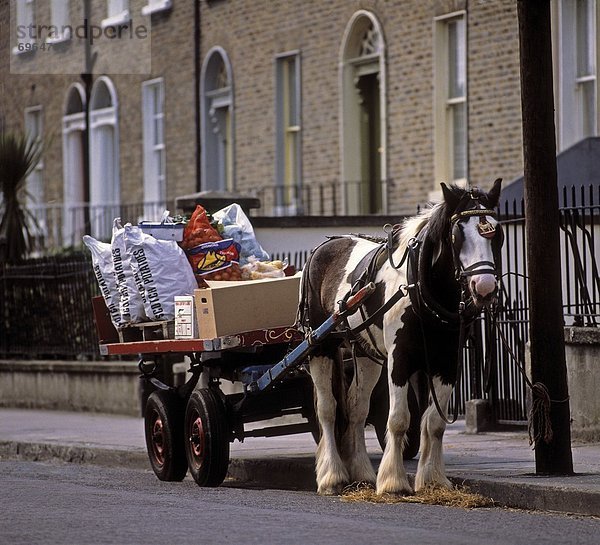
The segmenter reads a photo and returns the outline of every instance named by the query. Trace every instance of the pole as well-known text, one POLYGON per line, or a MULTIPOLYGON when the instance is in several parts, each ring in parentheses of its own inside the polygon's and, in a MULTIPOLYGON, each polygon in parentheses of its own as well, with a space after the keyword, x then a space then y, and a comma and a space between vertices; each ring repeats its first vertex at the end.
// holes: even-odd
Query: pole
POLYGON ((89 205, 84 208, 84 216, 85 232, 89 234, 91 231, 91 223, 89 201, 90 203, 90 158, 89 139, 90 131, 89 127, 90 119, 90 103, 92 83, 93 62, 90 37, 88 34, 90 30, 89 26, 91 13, 90 0, 84 0, 83 7, 83 14, 85 31, 84 54, 84 69, 80 76, 82 80, 85 94, 84 117, 83 144, 83 168, 84 190, 84 201, 89 205))
POLYGON ((539 436, 543 434, 539 421, 534 421, 536 474, 573 474, 573 467, 570 440, 570 414, 566 373, 561 285, 561 271, 555 134, 550 15, 550 0, 517 0, 519 26, 524 167, 524 188, 530 308, 530 346, 532 382, 546 385, 550 399, 550 421, 552 428, 552 437, 547 443, 539 436))

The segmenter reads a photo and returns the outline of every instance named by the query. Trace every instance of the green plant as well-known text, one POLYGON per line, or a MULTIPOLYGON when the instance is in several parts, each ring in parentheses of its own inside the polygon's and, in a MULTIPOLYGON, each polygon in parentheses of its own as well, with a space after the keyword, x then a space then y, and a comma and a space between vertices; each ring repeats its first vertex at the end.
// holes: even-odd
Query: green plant
POLYGON ((37 223, 35 218, 24 205, 24 201, 27 195, 25 184, 28 177, 41 159, 44 147, 41 141, 29 138, 24 133, 0 133, 0 192, 2 196, 2 201, 0 207, 0 243, 3 239, 4 244, 0 244, 0 257, 1 261, 16 262, 21 260, 27 255, 32 243, 32 237, 30 228, 37 223))

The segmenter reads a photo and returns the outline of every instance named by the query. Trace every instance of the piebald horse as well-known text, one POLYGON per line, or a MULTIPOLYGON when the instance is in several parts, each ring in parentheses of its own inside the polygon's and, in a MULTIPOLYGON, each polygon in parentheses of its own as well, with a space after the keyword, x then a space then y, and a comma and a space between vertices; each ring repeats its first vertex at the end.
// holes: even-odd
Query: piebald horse
POLYGON ((367 282, 373 282, 376 288, 361 310, 348 318, 345 334, 329 337, 311 353, 309 367, 315 390, 316 410, 321 433, 316 453, 316 478, 318 494, 338 494, 346 484, 354 482, 376 483, 377 493, 409 494, 413 492, 404 468, 402 453, 410 418, 407 395, 411 376, 420 371, 428 376, 430 389, 429 404, 421 420, 421 449, 415 481, 416 491, 427 485, 450 487, 443 460, 442 441, 446 426, 448 404, 456 379, 464 330, 484 308, 496 304, 503 233, 493 214, 500 195, 501 182, 498 178, 489 192, 442 185, 443 200, 409 219, 393 231, 386 245, 364 237, 350 235, 331 238, 315 249, 304 267, 300 303, 300 320, 308 331, 319 326, 351 292, 367 282), (371 393, 383 368, 374 362, 378 357, 383 361, 389 384, 389 411, 384 452, 377 476, 367 454, 364 431, 371 393), (349 385, 344 384, 344 363, 340 353, 341 337, 350 335, 358 347, 354 356, 354 371, 349 385), (358 327, 368 319, 369 327, 358 327))

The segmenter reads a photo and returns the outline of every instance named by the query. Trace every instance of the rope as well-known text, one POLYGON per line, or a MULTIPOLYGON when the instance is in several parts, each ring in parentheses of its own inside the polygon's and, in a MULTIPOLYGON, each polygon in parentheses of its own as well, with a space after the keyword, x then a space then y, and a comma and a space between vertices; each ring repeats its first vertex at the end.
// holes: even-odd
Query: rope
POLYGON ((503 332, 498 323, 496 322, 495 327, 499 334, 499 336, 507 351, 517 366, 532 394, 532 404, 528 416, 528 424, 529 444, 532 445, 542 439, 547 444, 551 442, 553 437, 550 414, 552 403, 563 403, 569 401, 569 396, 562 400, 555 400, 551 399, 547 387, 541 382, 532 383, 522 365, 512 350, 503 332))
POLYGON ((531 386, 532 396, 532 406, 529 413, 529 421, 528 426, 529 442, 530 446, 535 444, 542 438, 546 444, 551 443, 553 436, 553 432, 550 417, 550 413, 551 401, 547 387, 539 381, 531 386))

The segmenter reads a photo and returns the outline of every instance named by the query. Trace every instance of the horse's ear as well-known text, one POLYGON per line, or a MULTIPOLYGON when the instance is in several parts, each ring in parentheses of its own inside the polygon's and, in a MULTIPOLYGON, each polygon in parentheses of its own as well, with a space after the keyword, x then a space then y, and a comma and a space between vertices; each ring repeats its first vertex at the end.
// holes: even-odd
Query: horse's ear
POLYGON ((455 210, 456 206, 458 205, 459 199, 445 183, 441 182, 440 184, 442 189, 444 200, 448 206, 451 210, 455 210))
POLYGON ((488 206, 491 208, 495 208, 498 204, 501 190, 501 186, 502 178, 497 178, 494 182, 492 187, 490 191, 489 191, 487 195, 488 199, 488 206))

